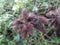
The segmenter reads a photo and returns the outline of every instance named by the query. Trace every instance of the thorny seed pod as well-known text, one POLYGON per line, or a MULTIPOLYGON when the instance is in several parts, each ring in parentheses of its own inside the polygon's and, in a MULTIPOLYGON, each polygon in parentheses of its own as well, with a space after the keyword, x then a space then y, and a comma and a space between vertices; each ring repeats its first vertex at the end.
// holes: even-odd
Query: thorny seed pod
POLYGON ((48 22, 46 18, 42 16, 38 16, 36 15, 32 12, 31 12, 28 14, 26 10, 22 10, 21 13, 21 18, 16 19, 13 24, 13 27, 15 27, 21 35, 21 36, 23 39, 29 36, 30 35, 34 34, 33 33, 34 28, 35 28, 39 31, 40 31, 44 34, 46 34, 46 31, 45 24, 48 24, 48 22))
POLYGON ((25 39, 27 37, 29 36, 27 35, 33 35, 33 31, 34 27, 33 26, 30 22, 22 23, 20 21, 16 21, 15 25, 14 23, 15 29, 16 27, 19 33, 20 33, 22 38, 25 39))
POLYGON ((28 17, 30 18, 28 18, 30 21, 34 26, 34 27, 44 33, 46 33, 46 28, 45 30, 44 24, 48 24, 48 22, 46 18, 42 16, 36 16, 33 12, 28 14, 30 15, 28 17))
POLYGON ((52 10, 48 12, 46 15, 48 17, 51 19, 51 23, 53 23, 54 24, 56 22, 57 24, 60 24, 60 8, 57 9, 56 10, 52 10), (54 21, 55 21, 55 22, 54 21), (54 23, 53 23, 54 22, 54 23))
MULTIPOLYGON (((57 31, 59 31, 58 29, 58 25, 60 25, 60 6, 58 9, 49 11, 49 12, 45 15, 51 19, 51 20, 50 24, 55 31, 57 35, 57 31)), ((59 33, 60 32, 58 32, 58 33, 59 33)))
POLYGON ((28 17, 27 14, 27 12, 24 8, 21 12, 21 18, 16 19, 13 24, 13 27, 18 30, 18 32, 22 35, 20 36, 24 39, 30 35, 33 35, 33 29, 34 29, 33 25, 29 22, 26 21, 28 17))

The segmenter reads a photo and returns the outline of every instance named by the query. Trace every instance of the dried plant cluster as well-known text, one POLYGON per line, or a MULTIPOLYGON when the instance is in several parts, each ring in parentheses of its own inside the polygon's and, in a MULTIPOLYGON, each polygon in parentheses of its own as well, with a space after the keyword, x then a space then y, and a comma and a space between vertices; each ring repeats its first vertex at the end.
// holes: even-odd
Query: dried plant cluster
POLYGON ((49 24, 50 24, 51 27, 52 25, 52 28, 56 34, 56 36, 60 37, 60 6, 58 9, 52 10, 47 13, 46 14, 47 17, 51 20, 49 24))
MULTIPOLYGON (((18 19, 15 20, 13 24, 13 28, 17 29, 18 31, 21 35, 21 36, 23 39, 32 35, 33 35, 34 31, 34 28, 36 28, 36 29, 44 34, 47 34, 45 35, 49 36, 45 27, 45 25, 49 25, 52 26, 53 32, 53 33, 56 32, 56 35, 60 36, 59 32, 60 32, 59 28, 60 24, 60 8, 59 8, 55 10, 49 10, 49 12, 47 12, 45 16, 38 16, 33 12, 29 12, 25 9, 22 10, 20 15, 18 19), (58 32, 58 33, 57 34, 57 32, 58 32)), ((52 35, 52 34, 51 33, 51 35, 52 35)))

